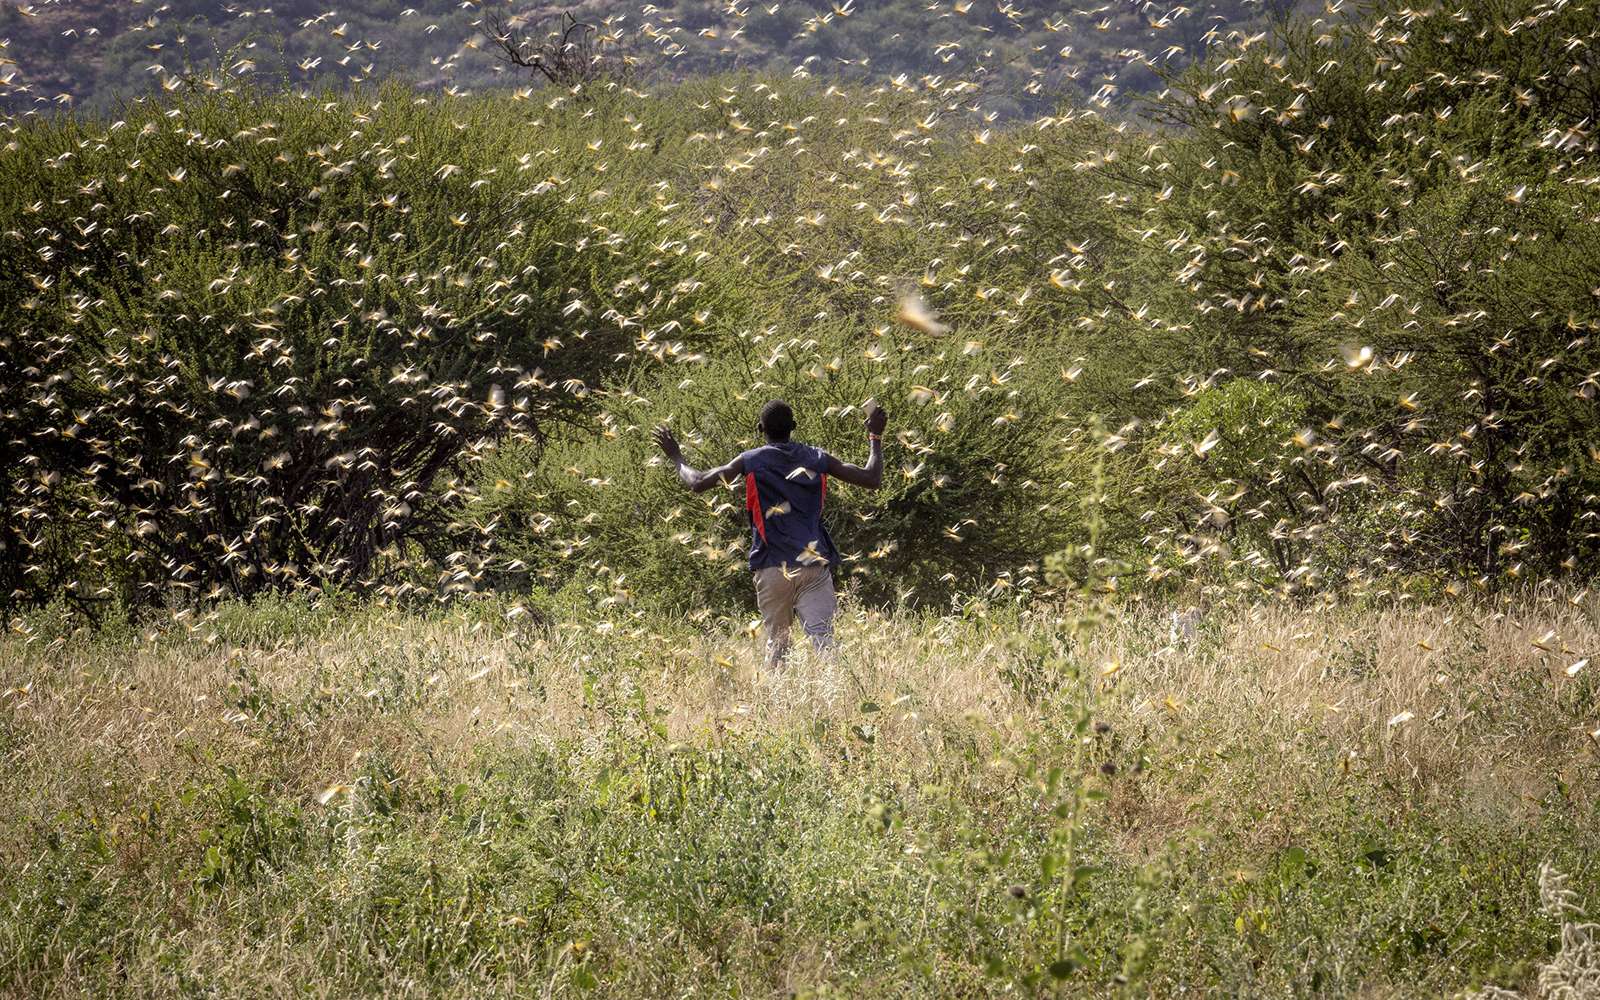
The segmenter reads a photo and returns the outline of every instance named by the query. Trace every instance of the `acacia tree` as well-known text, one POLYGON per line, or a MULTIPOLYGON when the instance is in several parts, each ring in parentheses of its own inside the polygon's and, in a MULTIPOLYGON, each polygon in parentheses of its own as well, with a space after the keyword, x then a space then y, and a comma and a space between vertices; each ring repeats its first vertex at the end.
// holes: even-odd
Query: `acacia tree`
POLYGON ((530 71, 551 84, 569 89, 602 80, 620 80, 630 75, 632 60, 624 53, 620 35, 603 34, 592 24, 581 20, 569 10, 550 18, 532 14, 491 11, 482 18, 479 31, 494 47, 497 56, 507 65, 530 71))
MULTIPOLYGON (((1593 53, 1597 24, 1587 6, 1555 0, 1499 0, 1455 9, 1410 10, 1383 1, 1349 22, 1293 21, 1265 40, 1243 36, 1179 79, 1149 109, 1156 122, 1176 130, 1161 171, 1127 159, 1107 165, 1102 175, 1132 193, 1138 225, 1164 237, 1171 281, 1192 299, 1199 369, 1280 380, 1308 401, 1307 430, 1317 437, 1333 487, 1367 497, 1366 503, 1341 502, 1341 524, 1321 537, 1362 537, 1343 549, 1358 574, 1429 567, 1472 573, 1484 583, 1557 572, 1579 565, 1595 546, 1589 531, 1600 475, 1584 443, 1596 439, 1593 256, 1600 243, 1589 117, 1600 80, 1593 53)), ((1308 488, 1312 512, 1333 509, 1308 488)))

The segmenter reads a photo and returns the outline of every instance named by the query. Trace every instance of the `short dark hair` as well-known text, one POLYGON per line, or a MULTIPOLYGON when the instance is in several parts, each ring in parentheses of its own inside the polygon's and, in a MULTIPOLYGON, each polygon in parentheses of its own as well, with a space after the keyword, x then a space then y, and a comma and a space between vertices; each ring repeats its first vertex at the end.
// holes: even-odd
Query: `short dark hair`
POLYGON ((759 426, 769 439, 780 441, 787 440, 795 427, 795 418, 791 407, 783 399, 773 399, 766 403, 761 412, 759 426))

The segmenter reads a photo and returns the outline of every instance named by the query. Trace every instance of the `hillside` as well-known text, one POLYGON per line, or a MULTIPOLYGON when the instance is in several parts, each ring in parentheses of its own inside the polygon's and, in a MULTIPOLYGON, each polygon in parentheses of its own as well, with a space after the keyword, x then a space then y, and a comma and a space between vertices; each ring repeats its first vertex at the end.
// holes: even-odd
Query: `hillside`
POLYGON ((336 4, 296 0, 270 4, 220 3, 201 0, 10 0, 0 8, 0 39, 6 40, 0 106, 14 112, 44 106, 106 107, 164 86, 178 88, 187 73, 217 83, 229 76, 282 85, 319 87, 397 75, 425 86, 472 88, 525 85, 537 75, 497 63, 481 28, 493 17, 526 16, 540 35, 567 9, 600 31, 647 82, 737 69, 784 75, 882 79, 934 77, 967 82, 966 100, 997 116, 1041 112, 1063 97, 1100 100, 1112 108, 1118 95, 1156 87, 1161 72, 1182 67, 1232 31, 1258 31, 1288 0, 1218 0, 1187 5, 1114 0, 1096 5, 1027 9, 1011 0, 901 0, 838 4, 785 0, 749 4, 678 0, 639 5, 580 0, 571 5, 502 0, 463 4, 441 0, 349 0, 336 4))

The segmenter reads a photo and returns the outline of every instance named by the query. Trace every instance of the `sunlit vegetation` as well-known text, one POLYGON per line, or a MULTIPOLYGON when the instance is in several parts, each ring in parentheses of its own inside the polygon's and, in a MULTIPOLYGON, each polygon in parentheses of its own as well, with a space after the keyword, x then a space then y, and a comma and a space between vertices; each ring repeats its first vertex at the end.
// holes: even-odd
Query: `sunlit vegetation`
MULTIPOLYGON (((738 622, 629 625, 573 616, 556 628, 504 623, 501 605, 426 618, 326 600, 226 604, 175 623, 69 635, 60 616, 30 616, 0 647, 4 767, 0 836, 0 989, 34 995, 342 994, 656 996, 695 990, 750 995, 1198 994, 1452 996, 1487 985, 1530 990, 1561 949, 1560 924, 1583 916, 1540 910, 1540 863, 1568 874, 1578 908, 1596 905, 1595 672, 1567 673, 1573 650, 1596 647, 1592 599, 1573 607, 1564 594, 1499 608, 1460 604, 1313 611, 1220 604, 1192 616, 1129 610, 1076 633, 1054 612, 972 604, 958 617, 884 616, 852 604, 841 624, 848 655, 832 665, 799 658, 782 674, 764 673, 738 622)), ((1582 982, 1584 954, 1574 943, 1552 983, 1582 982)))
MULTIPOLYGON (((1116 60, 1151 86, 1117 108, 1006 54, 1034 37, 1021 29, 945 73, 860 65, 867 39, 969 12, 844 4, 798 32, 848 68, 745 59, 730 73, 703 46, 754 46, 767 8, 650 22, 671 73, 607 53, 592 74, 530 41, 516 82, 241 72, 242 55, 149 73, 160 94, 135 101, 42 102, 12 79, 0 143, 0 700, 0 991, 29 994, 740 995, 1593 995, 1599 729, 1593 580, 1600 543, 1599 17, 1569 0, 1507 0, 1420 9, 1385 1, 1208 31, 1156 66, 1147 47, 1116 60), (800 438, 856 459, 869 401, 889 411, 883 489, 828 491, 845 610, 839 659, 758 669, 740 492, 685 493, 649 436, 666 425, 700 468, 754 445, 758 410, 779 395, 795 405, 800 438)), ((377 20, 341 22, 305 13, 302 41, 352 46, 377 20)), ((6 7, 4 30, 64 13, 6 7)), ((141 29, 153 43, 191 4, 141 29)), ((447 30, 483 39, 461 10, 447 30)))

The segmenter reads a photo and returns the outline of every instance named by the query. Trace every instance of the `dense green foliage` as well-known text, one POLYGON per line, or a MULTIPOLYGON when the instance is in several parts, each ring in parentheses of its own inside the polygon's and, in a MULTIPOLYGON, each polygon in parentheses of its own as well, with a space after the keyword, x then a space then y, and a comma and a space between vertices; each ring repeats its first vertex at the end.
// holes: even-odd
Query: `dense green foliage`
POLYGON ((675 384, 609 398, 598 418, 603 429, 598 439, 553 447, 537 475, 523 479, 528 457, 514 452, 486 462, 483 473, 495 481, 474 515, 517 528, 514 555, 545 567, 553 583, 562 578, 546 554, 551 544, 607 581, 614 596, 657 603, 728 606, 749 596, 745 554, 749 544, 742 486, 689 496, 639 429, 666 414, 703 466, 714 465, 762 442, 753 427, 757 395, 738 396, 731 387, 766 385, 785 396, 802 416, 797 434, 854 462, 864 461, 860 408, 844 400, 918 398, 896 416, 897 457, 882 491, 868 495, 848 487, 830 487, 824 506, 831 533, 847 560, 838 576, 875 601, 979 591, 1030 562, 1060 534, 1060 518, 1039 510, 1062 463, 1054 451, 1055 429, 1050 413, 1012 385, 1023 381, 1016 364, 981 354, 967 357, 888 335, 873 341, 874 357, 864 359, 858 336, 834 326, 805 339, 752 336, 675 384), (564 519, 570 534, 543 520, 560 511, 583 512, 564 519))
MULTIPOLYGON (((1195 294, 1200 367, 1237 373, 1265 369, 1310 403, 1305 465, 1314 468, 1303 495, 1328 514, 1311 530, 1357 536, 1355 557, 1377 571, 1425 567, 1474 572, 1487 582, 1504 573, 1539 577, 1593 557, 1600 469, 1590 445, 1600 433, 1594 401, 1600 349, 1594 342, 1600 299, 1592 262, 1600 248, 1600 185, 1590 127, 1600 103, 1595 11, 1589 4, 1496 2, 1415 12, 1384 4, 1362 23, 1296 23, 1269 44, 1200 66, 1152 108, 1157 119, 1183 128, 1165 176, 1111 168, 1120 181, 1162 199, 1156 237, 1167 237, 1177 280, 1195 294)), ((1282 497, 1263 506, 1269 519, 1301 513, 1282 497)), ((1258 488, 1240 499, 1245 506, 1269 500, 1258 488)), ((1284 541, 1302 544, 1305 533, 1288 530, 1284 541)))
POLYGON ((32 547, 35 572, 8 559, 6 586, 46 594, 75 579, 75 594, 166 585, 237 592, 379 578, 413 545, 454 571, 473 567, 450 550, 477 550, 450 521, 449 486, 496 434, 538 443, 580 410, 589 385, 658 328, 629 322, 654 306, 656 322, 710 312, 717 296, 677 255, 656 249, 673 231, 605 207, 605 192, 570 160, 489 141, 508 127, 505 107, 483 102, 446 117, 394 91, 358 116, 360 128, 335 138, 346 105, 216 98, 190 103, 176 125, 153 107, 91 137, 71 123, 21 132, 9 151, 8 260, 4 281, 6 465, 29 470, 8 489, 9 551, 32 547), (73 234, 32 244, 25 232, 73 234))
POLYGON ((861 87, 739 75, 646 91, 612 79, 544 97, 415 98, 399 87, 367 96, 186 95, 112 121, 88 116, 10 121, 1 161, 5 360, 0 371, 0 444, 17 476, 3 499, 8 600, 148 601, 170 582, 201 595, 336 584, 391 597, 438 597, 487 588, 699 607, 740 596, 741 505, 682 495, 647 443, 651 425, 677 426, 699 467, 715 466, 754 443, 754 414, 770 395, 799 403, 803 433, 851 460, 860 407, 874 397, 892 411, 888 490, 828 497, 851 577, 869 598, 943 603, 955 595, 1080 583, 1079 554, 1111 589, 1198 582, 1267 593, 1505 584, 1589 571, 1599 535, 1595 257, 1600 225, 1592 130, 1594 12, 1567 0, 1512 0, 1450 13, 1377 5, 1358 20, 1293 21, 1273 35, 1237 35, 1147 103, 1144 131, 1072 109, 1009 126, 949 113, 953 92, 903 80, 861 87))

